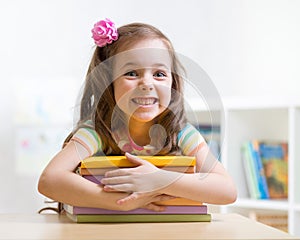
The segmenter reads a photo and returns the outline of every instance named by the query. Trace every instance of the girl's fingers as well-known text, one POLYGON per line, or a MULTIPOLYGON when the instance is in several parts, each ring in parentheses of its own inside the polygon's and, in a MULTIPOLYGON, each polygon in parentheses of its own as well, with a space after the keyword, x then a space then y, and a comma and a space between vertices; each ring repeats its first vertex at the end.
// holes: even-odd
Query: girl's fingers
POLYGON ((103 190, 106 192, 118 192, 120 191, 116 190, 112 187, 105 185, 104 187, 103 185, 103 190))
POLYGON ((133 193, 128 196, 124 198, 118 200, 117 203, 118 204, 120 205, 125 204, 130 201, 136 200, 138 198, 138 194, 137 193, 133 193))
POLYGON ((126 176, 130 174, 130 169, 128 168, 124 168, 122 169, 118 169, 105 172, 104 176, 107 177, 111 177, 126 176))
POLYGON ((126 158, 131 162, 135 164, 140 165, 144 164, 145 160, 141 159, 136 156, 132 155, 129 153, 125 153, 126 158))
POLYGON ((160 195, 159 195, 154 198, 154 202, 157 202, 164 201, 176 198, 176 197, 168 195, 162 194, 160 195))
POLYGON ((130 183, 131 181, 130 177, 126 176, 120 176, 118 177, 105 177, 101 179, 101 183, 105 185, 116 185, 121 184, 130 183))
POLYGON ((133 189, 132 184, 119 184, 117 185, 105 185, 104 188, 107 187, 108 189, 120 192, 133 192, 132 189, 132 187, 133 189))
POLYGON ((146 209, 158 212, 164 211, 166 207, 161 205, 157 205, 153 203, 151 203, 145 206, 146 209))

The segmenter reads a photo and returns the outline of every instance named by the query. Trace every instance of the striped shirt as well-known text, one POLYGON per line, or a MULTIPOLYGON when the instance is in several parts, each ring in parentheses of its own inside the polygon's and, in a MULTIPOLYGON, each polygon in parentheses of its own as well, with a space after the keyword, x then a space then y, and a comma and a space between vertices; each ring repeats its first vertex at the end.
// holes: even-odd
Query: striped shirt
MULTIPOLYGON (((178 147, 182 150, 183 155, 190 156, 195 156, 199 149, 204 145, 205 141, 204 139, 197 129, 192 125, 188 123, 178 134, 177 139, 178 147)), ((95 130, 91 128, 80 128, 74 135, 71 140, 79 143, 86 148, 90 156, 94 155, 96 153, 100 150, 102 150, 102 143, 101 139, 95 130)), ((115 140, 122 151, 137 155, 154 155, 159 151, 150 145, 142 146, 137 145, 126 133, 126 131, 122 131, 114 135, 115 140)))

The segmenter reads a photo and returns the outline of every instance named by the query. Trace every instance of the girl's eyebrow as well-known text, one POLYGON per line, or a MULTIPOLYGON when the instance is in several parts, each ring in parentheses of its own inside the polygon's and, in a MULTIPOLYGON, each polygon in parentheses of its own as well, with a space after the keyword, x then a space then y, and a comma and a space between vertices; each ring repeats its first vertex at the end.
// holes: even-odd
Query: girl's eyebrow
POLYGON ((133 62, 128 62, 126 63, 119 68, 121 69, 126 68, 129 67, 139 66, 133 62))
MULTIPOLYGON (((126 63, 120 67, 120 70, 122 70, 125 68, 131 67, 130 68, 134 67, 136 69, 144 68, 145 66, 140 66, 139 64, 132 62, 128 62, 126 63)), ((155 63, 150 66, 146 66, 148 68, 157 68, 162 67, 168 70, 171 68, 166 65, 167 64, 161 63, 155 63)))

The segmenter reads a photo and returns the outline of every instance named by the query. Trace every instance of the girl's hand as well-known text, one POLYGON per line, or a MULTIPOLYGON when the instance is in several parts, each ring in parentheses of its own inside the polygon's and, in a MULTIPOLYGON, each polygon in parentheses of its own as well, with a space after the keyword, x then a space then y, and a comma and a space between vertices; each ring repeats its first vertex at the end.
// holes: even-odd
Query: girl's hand
POLYGON ((165 210, 165 206, 161 205, 157 205, 155 202, 165 201, 166 200, 172 199, 175 197, 163 194, 159 194, 139 193, 134 193, 127 197, 119 200, 118 199, 117 204, 122 205, 122 209, 126 210, 130 210, 138 208, 143 208, 158 212, 163 211, 165 210))
POLYGON ((131 168, 124 168, 106 172, 104 178, 100 181, 104 186, 104 190, 109 192, 114 191, 128 192, 133 193, 129 196, 125 198, 128 199, 126 200, 139 198, 141 193, 155 193, 162 194, 161 190, 178 179, 181 175, 181 173, 167 171, 158 168, 149 162, 127 153, 126 152, 126 156, 128 160, 138 165, 137 167, 131 168))

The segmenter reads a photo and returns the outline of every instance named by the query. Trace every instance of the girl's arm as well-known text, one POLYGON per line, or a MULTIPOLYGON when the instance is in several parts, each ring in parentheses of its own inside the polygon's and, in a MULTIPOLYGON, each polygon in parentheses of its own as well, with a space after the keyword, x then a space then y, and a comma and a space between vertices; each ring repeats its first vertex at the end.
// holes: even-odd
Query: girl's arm
POLYGON ((169 185, 160 191, 167 194, 184 197, 195 200, 207 203, 218 204, 228 204, 233 202, 236 200, 237 194, 236 187, 233 180, 224 168, 222 164, 215 158, 209 149, 210 148, 206 145, 197 153, 196 158, 197 163, 196 168, 196 174, 184 174, 174 183, 169 185))
POLYGON ((41 175, 39 180, 38 187, 39 192, 48 197, 54 200, 76 206, 93 207, 117 210, 129 210, 141 207, 143 207, 157 211, 163 210, 161 209, 163 208, 152 203, 153 202, 169 199, 169 197, 156 193, 149 194, 141 197, 139 201, 131 202, 130 204, 121 206, 115 202, 120 199, 127 197, 128 193, 109 193, 104 191, 102 186, 85 179, 74 172, 80 162, 81 159, 79 155, 74 142, 70 142, 67 146, 56 155, 50 162, 41 175))
POLYGON ((196 157, 196 173, 192 174, 176 173, 157 168, 148 162, 138 158, 129 154, 126 155, 129 160, 139 164, 139 167, 128 169, 120 169, 109 172, 107 172, 104 179, 102 179, 102 183, 105 184, 104 190, 108 191, 119 190, 119 191, 134 192, 131 195, 118 201, 119 204, 130 203, 131 200, 138 199, 142 194, 135 195, 138 193, 145 193, 154 192, 173 196, 182 197, 202 202, 216 204, 226 204, 234 202, 236 200, 237 194, 235 185, 232 179, 223 167, 221 163, 215 159, 208 146, 205 144, 197 154, 196 157))

